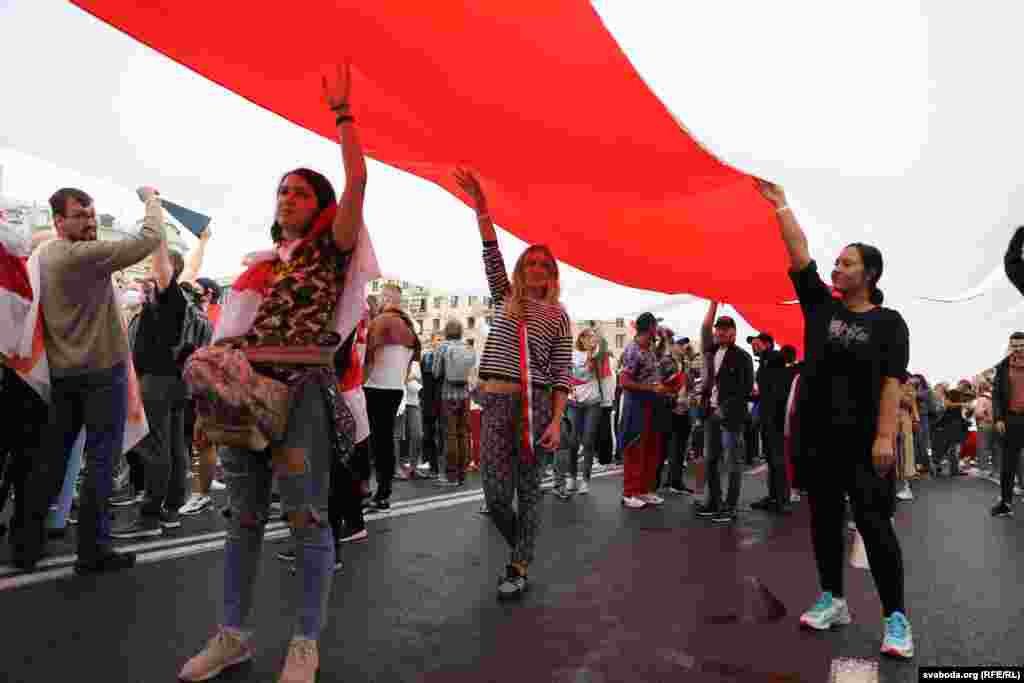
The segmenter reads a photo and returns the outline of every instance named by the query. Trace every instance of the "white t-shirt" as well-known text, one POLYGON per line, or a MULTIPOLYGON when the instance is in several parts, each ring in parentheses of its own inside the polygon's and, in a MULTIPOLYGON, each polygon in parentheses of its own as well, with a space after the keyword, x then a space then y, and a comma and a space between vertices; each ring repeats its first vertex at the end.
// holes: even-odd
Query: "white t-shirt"
POLYGON ((727 348, 726 346, 720 346, 716 352, 714 358, 714 377, 715 381, 712 390, 710 401, 710 405, 713 409, 718 407, 718 381, 717 383, 718 374, 721 368, 727 348))
POLYGON ((405 391, 406 373, 413 355, 413 350, 401 345, 386 345, 376 349, 370 373, 364 386, 368 388, 398 390, 405 391))

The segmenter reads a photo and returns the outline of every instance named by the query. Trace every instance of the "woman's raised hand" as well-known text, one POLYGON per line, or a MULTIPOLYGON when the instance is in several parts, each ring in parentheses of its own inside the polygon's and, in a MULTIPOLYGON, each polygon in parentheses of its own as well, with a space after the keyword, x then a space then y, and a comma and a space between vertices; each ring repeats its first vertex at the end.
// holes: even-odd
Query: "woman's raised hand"
POLYGON ((761 194, 770 202, 777 207, 781 207, 786 205, 786 198, 782 187, 778 185, 759 178, 756 181, 761 194))
POLYGON ((351 87, 351 63, 347 61, 343 64, 337 65, 334 76, 329 79, 326 75, 322 76, 322 83, 325 102, 331 110, 340 113, 347 113, 350 105, 351 87))
POLYGON ((472 171, 462 168, 457 168, 454 175, 460 187, 473 201, 478 214, 488 214, 486 198, 478 180, 472 171))

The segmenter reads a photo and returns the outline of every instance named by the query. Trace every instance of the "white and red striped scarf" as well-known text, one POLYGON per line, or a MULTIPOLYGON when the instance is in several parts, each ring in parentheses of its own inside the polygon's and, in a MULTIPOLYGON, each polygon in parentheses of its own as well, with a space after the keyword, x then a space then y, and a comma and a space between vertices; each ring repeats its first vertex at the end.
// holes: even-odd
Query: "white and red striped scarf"
POLYGON ((518 324, 520 360, 520 378, 522 417, 521 443, 524 460, 530 464, 535 460, 535 453, 533 445, 534 423, 532 388, 532 377, 530 363, 528 332, 525 317, 521 317, 518 324))

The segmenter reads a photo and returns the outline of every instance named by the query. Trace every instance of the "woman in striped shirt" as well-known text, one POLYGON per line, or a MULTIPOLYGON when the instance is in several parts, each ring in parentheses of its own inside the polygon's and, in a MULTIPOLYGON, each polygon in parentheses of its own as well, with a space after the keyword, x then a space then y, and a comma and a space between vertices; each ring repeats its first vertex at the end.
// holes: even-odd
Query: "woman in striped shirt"
POLYGON ((538 528, 542 470, 545 456, 560 446, 560 425, 570 387, 572 348, 570 321, 559 301, 559 275, 556 261, 547 246, 533 245, 519 257, 510 283, 481 186, 472 172, 458 171, 455 179, 474 202, 483 246, 485 269, 496 312, 480 363, 478 393, 482 409, 481 440, 482 470, 485 499, 492 519, 510 547, 511 559, 498 588, 499 599, 518 598, 527 587, 527 571, 533 559, 538 528), (518 497, 517 511, 512 502, 518 497))

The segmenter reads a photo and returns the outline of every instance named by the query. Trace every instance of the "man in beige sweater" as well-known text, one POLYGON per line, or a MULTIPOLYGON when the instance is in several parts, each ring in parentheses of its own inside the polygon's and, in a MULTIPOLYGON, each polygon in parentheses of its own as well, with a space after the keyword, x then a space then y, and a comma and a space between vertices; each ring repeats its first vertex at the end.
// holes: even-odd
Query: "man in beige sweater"
POLYGON ((118 241, 98 241, 96 214, 92 198, 80 189, 62 188, 50 198, 58 239, 40 246, 40 300, 46 350, 51 374, 51 396, 48 423, 27 483, 30 499, 27 503, 26 522, 14 548, 15 565, 30 572, 43 554, 44 522, 49 502, 59 489, 73 442, 84 424, 87 434, 86 450, 87 474, 82 489, 76 572, 81 574, 123 569, 134 565, 134 554, 112 552, 108 503, 113 487, 113 466, 123 446, 127 410, 128 344, 121 322, 120 305, 111 280, 113 273, 140 262, 156 250, 165 238, 162 207, 156 190, 144 187, 138 191, 147 208, 139 235, 118 241))

